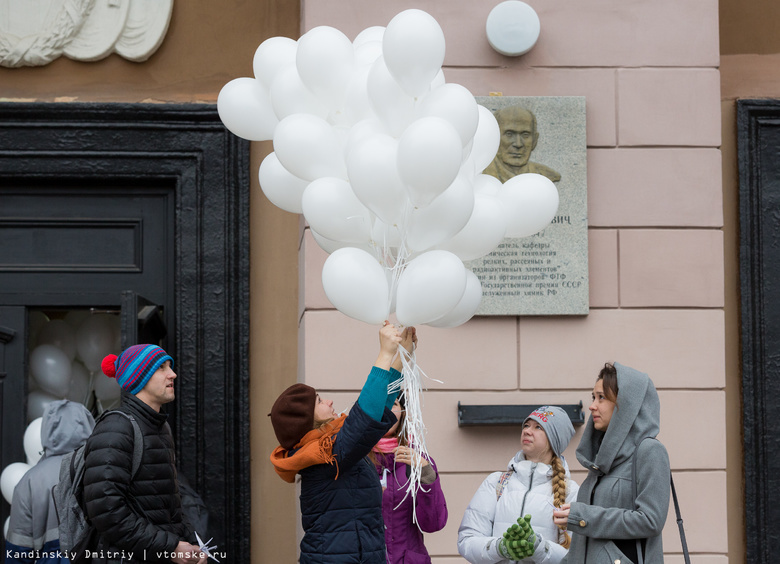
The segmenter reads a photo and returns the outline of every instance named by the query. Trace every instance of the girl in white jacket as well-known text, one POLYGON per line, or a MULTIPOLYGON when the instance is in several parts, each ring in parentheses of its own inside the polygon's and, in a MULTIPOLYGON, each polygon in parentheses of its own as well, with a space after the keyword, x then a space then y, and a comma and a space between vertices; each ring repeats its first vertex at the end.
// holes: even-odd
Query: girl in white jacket
POLYGON ((535 534, 535 548, 533 555, 521 561, 539 564, 558 564, 567 553, 571 536, 553 523, 553 509, 576 499, 579 486, 571 480, 568 466, 562 454, 575 432, 569 417, 564 410, 556 406, 542 406, 534 411, 524 422, 521 436, 522 448, 509 463, 507 471, 491 473, 477 490, 464 514, 458 533, 458 548, 460 555, 473 564, 490 564, 511 562, 502 536, 520 517, 530 514, 532 527, 535 534))

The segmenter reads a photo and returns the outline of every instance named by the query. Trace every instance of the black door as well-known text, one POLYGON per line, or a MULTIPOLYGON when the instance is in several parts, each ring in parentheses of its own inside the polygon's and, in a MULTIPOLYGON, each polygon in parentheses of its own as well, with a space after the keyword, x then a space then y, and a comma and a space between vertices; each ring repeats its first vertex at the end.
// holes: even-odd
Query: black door
POLYGON ((80 309, 124 329, 115 347, 126 346, 137 340, 156 339, 173 355, 177 368, 177 400, 167 406, 176 444, 178 462, 195 490, 203 497, 210 514, 208 533, 229 562, 249 562, 248 281, 248 143, 236 138, 222 126, 214 105, 8 104, 0 103, 0 343, 3 354, 0 382, 3 405, 0 453, 20 461, 23 429, 31 409, 28 372, 31 338, 29 319, 64 317, 80 309))
MULTIPOLYGON (((24 377, 26 373, 25 352, 26 312, 24 307, 16 307, 0 306, 0 405, 2 412, 0 419, 0 439, 7 437, 22 437, 26 427, 25 412, 19 408, 25 395, 24 377)), ((25 462, 25 455, 22 440, 4 441, 0 445, 0 471, 15 462, 25 462)), ((4 497, 0 506, 0 524, 4 525, 9 514, 9 507, 4 497)))
POLYGON ((780 268, 780 100, 742 100, 738 102, 740 229, 740 274, 742 329, 742 364, 745 479, 746 562, 770 564, 776 561, 780 533, 773 525, 780 517, 780 420, 772 415, 780 411, 780 268))

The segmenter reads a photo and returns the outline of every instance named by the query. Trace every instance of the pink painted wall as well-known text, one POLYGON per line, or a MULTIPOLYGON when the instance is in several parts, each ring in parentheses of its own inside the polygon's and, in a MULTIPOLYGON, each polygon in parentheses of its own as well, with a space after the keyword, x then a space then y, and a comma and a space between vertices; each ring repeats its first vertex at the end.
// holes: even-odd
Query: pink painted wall
MULTIPOLYGON (((445 383, 429 383, 424 408, 429 450, 439 464, 451 519, 445 530, 425 537, 436 564, 464 563, 457 554, 456 537, 461 515, 478 485, 490 471, 502 470, 518 448, 518 428, 457 428, 457 402, 488 404, 588 403, 594 378, 603 362, 616 360, 650 373, 662 400, 662 440, 668 448, 684 513, 689 546, 699 564, 721 564, 728 561, 726 462, 726 379, 724 303, 724 249, 721 156, 721 116, 717 1, 641 0, 525 0, 538 12, 543 30, 534 50, 519 58, 505 57, 491 50, 484 33, 485 19, 497 1, 451 1, 303 0, 302 32, 319 25, 335 26, 351 38, 370 25, 386 25, 395 14, 407 8, 421 8, 437 18, 447 41, 445 79, 466 86, 477 97, 493 92, 521 96, 586 96, 587 119, 590 288, 591 310, 587 317, 480 317, 452 330, 420 327, 419 363, 429 375, 445 383)), ((376 354, 376 329, 346 317, 332 308, 323 291, 319 275, 326 256, 306 231, 301 238, 299 368, 300 379, 333 396, 341 410, 352 403, 376 354)), ((663 534, 668 563, 682 562, 680 542, 672 515, 663 534)), ((578 481, 585 477, 573 455, 581 428, 566 453, 578 481)))

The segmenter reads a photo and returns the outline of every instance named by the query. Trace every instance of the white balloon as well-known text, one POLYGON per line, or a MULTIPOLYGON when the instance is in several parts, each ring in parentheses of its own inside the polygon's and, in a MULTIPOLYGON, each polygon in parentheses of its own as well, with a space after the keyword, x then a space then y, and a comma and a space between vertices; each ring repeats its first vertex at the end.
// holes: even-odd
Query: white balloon
POLYGON ((397 161, 398 141, 385 134, 375 134, 366 137, 360 144, 353 144, 346 161, 349 179, 355 194, 360 201, 382 221, 389 224, 400 223, 407 200, 404 184, 399 175, 397 161))
POLYGON ((409 96, 420 96, 428 90, 432 81, 440 70, 445 57, 445 40, 443 32, 436 20, 430 14, 418 9, 410 9, 397 14, 388 24, 383 37, 383 53, 392 76, 409 96))
POLYGON ((43 344, 35 348, 30 355, 30 371, 41 389, 59 398, 64 398, 67 393, 71 374, 71 361, 61 349, 49 344, 43 344))
POLYGON ((408 185, 410 201, 418 208, 429 204, 446 189, 450 186, 457 176, 460 169, 462 148, 460 137, 452 124, 439 117, 423 117, 412 123, 404 132, 399 140, 398 151, 398 168, 401 179, 408 185))
POLYGON ((372 223, 369 210, 361 203, 355 195, 349 183, 341 179, 330 177, 324 177, 311 182, 303 193, 302 202, 303 213, 311 228, 321 235, 331 240, 355 243, 367 243, 370 238, 372 223))
MULTIPOLYGON (((464 261, 474 260, 491 252, 500 244, 506 234, 507 221, 502 202, 497 197, 482 193, 475 193, 474 198, 474 204, 473 211, 466 225, 458 232, 448 240, 440 244, 438 248, 452 252, 464 261)), ((436 204, 438 198, 431 207, 436 204)))
POLYGON ((42 416, 48 404, 61 398, 56 397, 42 390, 35 390, 28 393, 27 400, 27 420, 30 422, 35 419, 42 416))
POLYGON ((437 320, 427 323, 427 325, 440 328, 449 328, 461 325, 473 317, 481 302, 482 296, 482 289, 481 284, 477 276, 471 270, 465 269, 467 280, 464 294, 459 303, 449 312, 437 320))
POLYGON ((42 417, 38 417, 28 424, 23 437, 23 441, 24 449, 28 464, 32 466, 36 464, 40 459, 43 452, 41 433, 42 421, 42 417))
POLYGON ((330 254, 339 249, 347 247, 358 248, 370 253, 373 251, 367 242, 361 243, 356 243, 332 240, 322 236, 310 227, 310 231, 315 241, 321 249, 330 254))
POLYGON ((399 280, 396 295, 396 316, 399 322, 407 326, 417 325, 435 321, 452 310, 462 299, 466 286, 466 270, 458 257, 446 251, 434 250, 422 254, 408 263, 399 280))
POLYGON ((280 71, 287 67, 295 64, 297 47, 297 41, 286 37, 271 37, 262 42, 255 52, 253 59, 253 69, 255 78, 261 82, 266 89, 270 90, 273 81, 280 71))
POLYGON ((330 254, 339 249, 351 245, 341 242, 332 240, 324 237, 320 235, 310 228, 310 231, 315 241, 321 249, 330 254))
POLYGON ((388 70, 383 57, 378 57, 372 65, 367 77, 367 92, 369 101, 373 110, 393 136, 398 137, 415 118, 415 99, 403 91, 388 70))
POLYGON ((82 322, 86 320, 90 315, 89 310, 85 309, 79 309, 75 310, 72 310, 67 313, 64 318, 64 321, 70 325, 74 330, 74 331, 78 329, 82 322))
POLYGON ((78 357, 84 364, 89 371, 93 372, 99 370, 104 357, 114 351, 118 326, 118 317, 106 314, 95 314, 81 324, 76 335, 78 357))
POLYGON ((328 108, 304 84, 295 65, 289 65, 278 72, 273 81, 269 90, 269 95, 274 112, 280 121, 288 116, 299 113, 309 114, 324 118, 328 115, 328 108))
POLYGON ((345 160, 354 148, 360 145, 367 139, 374 135, 384 134, 388 136, 389 132, 375 115, 374 117, 361 120, 355 123, 349 130, 344 149, 345 160))
POLYGON ((260 188, 272 204, 286 211, 293 213, 302 213, 301 199, 303 192, 310 182, 297 177, 285 169, 274 152, 264 158, 259 168, 258 173, 260 188))
POLYGON ((323 119, 309 114, 292 114, 281 121, 275 130, 273 145, 278 159, 287 170, 296 176, 309 181, 328 176, 347 179, 346 168, 341 145, 332 127, 323 119))
POLYGON ((443 70, 440 69, 434 78, 431 83, 431 90, 435 89, 445 84, 446 82, 445 76, 443 70))
POLYGON ((479 193, 491 196, 497 196, 502 186, 501 181, 491 175, 483 174, 477 174, 474 178, 474 188, 475 194, 479 193))
POLYGON ((530 236, 540 231, 550 224, 557 212, 559 201, 558 191, 554 183, 545 176, 534 173, 523 173, 515 176, 506 181, 499 192, 498 197, 503 204, 508 219, 506 237, 515 238, 530 236))
POLYGON ((329 116, 329 120, 335 123, 342 123, 349 126, 365 119, 371 118, 376 116, 371 105, 368 95, 368 89, 367 85, 369 72, 371 67, 368 65, 360 68, 355 71, 352 76, 345 94, 344 108, 336 112, 332 112, 329 116))
POLYGON ((447 189, 428 206, 411 211, 407 233, 407 246, 414 251, 423 251, 441 243, 451 238, 466 226, 473 212, 475 200, 472 186, 470 181, 467 177, 459 175, 447 189))
POLYGON ((382 55, 382 41, 385 29, 385 26, 372 26, 360 32, 353 41, 353 47, 355 55, 355 64, 359 67, 373 64, 376 59, 382 55))
POLYGON ((257 79, 243 77, 232 80, 222 87, 218 95, 217 107, 220 118, 225 126, 233 133, 242 138, 253 141, 269 140, 273 138, 274 130, 279 121, 273 109, 268 91, 257 79))
POLYGON ((64 320, 51 320, 39 330, 37 341, 37 345, 48 344, 53 345, 61 350, 68 356, 69 360, 74 360, 76 353, 75 329, 64 320))
POLYGON ((94 380, 94 389, 96 397, 106 406, 111 404, 121 397, 121 388, 116 379, 106 376, 100 372, 95 375, 94 380))
POLYGON ((355 38, 353 41, 353 47, 357 48, 368 43, 377 42, 381 44, 384 34, 386 28, 383 26, 372 26, 362 30, 355 38))
POLYGON ((91 380, 90 373, 82 363, 78 361, 74 361, 71 366, 71 377, 67 394, 66 399, 86 405, 90 389, 91 380))
POLYGON ((478 105, 479 118, 477 129, 474 135, 472 150, 468 158, 474 162, 476 172, 481 172, 492 162, 496 155, 500 144, 500 127, 495 117, 491 111, 483 106, 478 105))
POLYGON ((18 462, 12 463, 5 467, 0 475, 0 488, 3 496, 10 505, 12 502, 14 489, 24 475, 32 466, 25 463, 18 462))
POLYGON ((335 251, 327 258, 322 270, 322 281, 325 292, 329 300, 339 311, 352 318, 371 324, 381 323, 388 316, 389 295, 388 284, 384 269, 375 258, 365 251, 353 248, 343 248, 335 251))
POLYGON ((472 140, 476 132, 479 120, 478 105, 472 93, 466 88, 458 84, 450 83, 437 88, 431 91, 420 104, 419 111, 419 116, 437 116, 445 119, 453 125, 459 134, 463 147, 467 146, 472 140))
POLYGON ((296 60, 296 67, 303 83, 327 106, 331 108, 340 108, 343 104, 345 92, 354 68, 354 50, 351 42, 340 30, 327 26, 318 26, 305 33, 298 41, 296 60))
POLYGON ((382 44, 381 39, 377 41, 369 41, 362 44, 354 46, 355 54, 355 63, 358 68, 372 65, 382 54, 382 44))

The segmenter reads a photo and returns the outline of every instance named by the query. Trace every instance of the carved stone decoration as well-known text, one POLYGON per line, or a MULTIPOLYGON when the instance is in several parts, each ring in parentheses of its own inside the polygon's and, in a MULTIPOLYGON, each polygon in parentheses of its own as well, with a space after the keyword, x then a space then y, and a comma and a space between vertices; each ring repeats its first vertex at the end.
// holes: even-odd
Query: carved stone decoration
POLYGON ((94 3, 94 0, 62 0, 53 2, 49 0, 0 0, 0 65, 12 68, 24 66, 42 66, 61 56, 64 47, 80 30, 86 16, 94 3))
POLYGON ((93 0, 93 6, 79 31, 63 49, 63 54, 71 59, 83 61, 95 61, 106 57, 114 50, 114 46, 122 34, 124 29, 131 0, 93 0))
POLYGON ((43 66, 63 55, 79 61, 95 61, 104 58, 114 52, 131 61, 140 62, 147 60, 160 46, 168 29, 174 0, 0 0, 0 66, 15 68, 25 66, 43 66))
POLYGON ((157 49, 161 44, 167 31, 172 11, 173 0, 131 0, 130 9, 124 31, 115 45, 115 52, 126 59, 136 62, 142 62, 148 59, 157 49))

